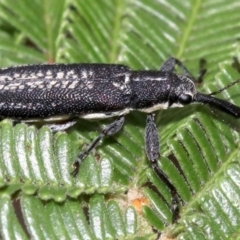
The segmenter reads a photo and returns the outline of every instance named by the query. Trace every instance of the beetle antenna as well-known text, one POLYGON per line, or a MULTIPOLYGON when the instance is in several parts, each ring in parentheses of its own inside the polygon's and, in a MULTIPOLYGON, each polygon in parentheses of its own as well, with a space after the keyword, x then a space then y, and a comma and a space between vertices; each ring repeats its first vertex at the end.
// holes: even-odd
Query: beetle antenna
POLYGON ((197 102, 204 104, 208 104, 211 106, 220 110, 237 118, 240 118, 240 107, 237 106, 231 103, 224 100, 213 97, 211 95, 203 94, 198 92, 195 97, 194 101, 197 102))
POLYGON ((239 134, 240 132, 240 128, 239 128, 228 119, 228 121, 225 121, 225 119, 219 115, 219 111, 218 114, 215 109, 214 108, 214 107, 209 106, 211 112, 215 117, 216 115, 216 118, 221 120, 221 121, 232 129, 238 132, 239 134))
POLYGON ((216 91, 209 94, 207 95, 210 96, 215 95, 220 93, 229 88, 232 86, 233 86, 238 83, 240 82, 240 79, 237 80, 222 88, 216 91))

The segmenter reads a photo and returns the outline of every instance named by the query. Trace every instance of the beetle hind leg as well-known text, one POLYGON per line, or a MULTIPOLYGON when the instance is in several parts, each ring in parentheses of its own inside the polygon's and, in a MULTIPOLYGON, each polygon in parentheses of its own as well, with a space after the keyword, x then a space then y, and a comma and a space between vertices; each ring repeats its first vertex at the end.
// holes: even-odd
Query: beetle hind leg
POLYGON ((92 141, 85 151, 79 154, 78 158, 73 164, 74 169, 72 173, 73 176, 75 176, 78 174, 80 165, 81 163, 88 155, 100 142, 105 136, 109 136, 113 135, 119 131, 120 131, 124 123, 125 117, 123 116, 121 117, 120 117, 110 124, 105 127, 101 132, 99 136, 92 141))

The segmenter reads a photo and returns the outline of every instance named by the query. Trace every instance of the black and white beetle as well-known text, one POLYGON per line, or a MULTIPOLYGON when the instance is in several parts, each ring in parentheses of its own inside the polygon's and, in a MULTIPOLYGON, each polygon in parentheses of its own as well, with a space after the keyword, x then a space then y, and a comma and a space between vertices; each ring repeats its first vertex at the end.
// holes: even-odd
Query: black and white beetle
POLYGON ((196 88, 194 84, 194 79, 181 62, 173 58, 169 58, 158 71, 132 71, 127 66, 110 64, 79 64, 39 65, 21 66, 6 68, 0 70, 0 116, 23 122, 32 122, 41 120, 49 124, 52 129, 56 131, 66 129, 74 124, 77 118, 91 119, 116 117, 116 120, 104 128, 99 136, 88 146, 87 150, 80 154, 74 164, 75 169, 73 175, 78 173, 80 163, 99 142, 105 136, 109 136, 118 132, 122 127, 124 123, 124 116, 130 112, 135 110, 147 113, 147 119, 145 139, 146 145, 146 153, 152 167, 174 193, 175 189, 158 166, 157 162, 159 158, 159 140, 156 126, 154 122, 154 112, 160 109, 166 109, 172 107, 181 107, 195 102, 196 103, 208 104, 238 118, 240 117, 240 108, 226 101, 212 97, 213 93, 208 95, 197 92, 196 88), (177 65, 184 71, 182 75, 174 73, 175 64, 177 65), (64 124, 56 124, 56 121, 69 120, 64 124))

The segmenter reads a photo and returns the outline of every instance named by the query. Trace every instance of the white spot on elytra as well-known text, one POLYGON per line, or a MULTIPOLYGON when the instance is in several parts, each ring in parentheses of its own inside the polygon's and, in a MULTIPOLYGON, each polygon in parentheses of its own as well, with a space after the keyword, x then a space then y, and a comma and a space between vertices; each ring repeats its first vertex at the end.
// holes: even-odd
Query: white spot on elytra
POLYGON ((13 80, 13 78, 9 76, 3 75, 4 76, 0 76, 0 81, 13 80))
POLYGON ((20 74, 16 73, 15 73, 13 77, 15 78, 19 78, 20 74))
POLYGON ((76 86, 78 82, 79 81, 74 81, 67 87, 73 89, 76 87, 76 86))
POLYGON ((29 82, 30 84, 31 86, 31 84, 34 85, 39 86, 37 85, 42 85, 42 81, 34 81, 33 83, 29 82))
POLYGON ((46 75, 49 75, 47 76, 52 75, 52 71, 48 70, 46 73, 46 75))
POLYGON ((92 89, 94 86, 94 84, 91 84, 87 85, 88 89, 92 89))
POLYGON ((58 72, 56 78, 58 79, 62 79, 64 76, 64 72, 58 72))
POLYGON ((31 88, 43 88, 44 86, 42 82, 43 81, 35 81, 33 82, 26 82, 26 85, 30 87, 31 88))
POLYGON ((61 82, 61 83, 60 87, 64 89, 66 88, 69 83, 69 81, 65 81, 61 82))
POLYGON ((39 90, 40 89, 43 89, 44 87, 44 85, 38 85, 39 90))
POLYGON ((76 75, 72 75, 73 80, 74 79, 77 79, 78 77, 78 75, 74 74, 76 75))
POLYGON ((26 79, 27 77, 27 75, 26 74, 22 74, 22 76, 21 74, 19 78, 26 79))
POLYGON ((12 83, 8 85, 11 87, 14 86, 20 86, 22 84, 20 83, 12 83))
POLYGON ((94 73, 94 72, 90 70, 88 74, 91 78, 92 77, 94 73))
POLYGON ((88 81, 86 85, 88 89, 92 89, 94 86, 94 82, 92 81, 88 81))
POLYGON ((43 77, 45 75, 41 72, 38 72, 36 75, 39 77, 43 77))
POLYGON ((87 71, 83 70, 81 73, 82 76, 81 77, 85 79, 86 79, 88 75, 87 76, 87 71))
POLYGON ((54 85, 58 82, 56 81, 50 81, 49 84, 53 86, 54 85))
POLYGON ((130 81, 130 75, 128 74, 126 74, 125 79, 125 84, 128 84, 130 81))
POLYGON ((68 70, 67 75, 72 75, 76 72, 73 70, 69 71, 68 70))

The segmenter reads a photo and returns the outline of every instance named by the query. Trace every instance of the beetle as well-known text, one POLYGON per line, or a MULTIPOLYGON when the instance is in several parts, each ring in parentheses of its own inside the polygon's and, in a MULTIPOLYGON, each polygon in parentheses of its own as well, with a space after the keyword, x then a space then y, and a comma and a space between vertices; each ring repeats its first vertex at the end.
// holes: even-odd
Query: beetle
MULTIPOLYGON (((156 125, 154 121, 154 112, 160 109, 164 109, 176 107, 181 107, 194 103, 208 104, 237 118, 240 118, 240 107, 223 100, 211 96, 220 92, 228 87, 211 94, 204 94, 197 91, 194 83, 195 79, 184 66, 180 61, 174 58, 170 58, 161 66, 160 70, 149 70, 133 71, 128 67, 124 65, 112 64, 66 64, 44 65, 34 65, 20 66, 5 68, 0 70, 0 116, 4 118, 8 118, 18 121, 29 123, 39 121, 45 121, 53 131, 64 130, 74 125, 78 118, 93 119, 99 119, 117 117, 114 121, 103 129, 98 137, 92 141, 85 151, 79 154, 77 159, 74 163, 74 170, 72 174, 75 176, 78 172, 81 161, 94 149, 105 136, 109 136, 118 132, 123 126, 126 114, 132 111, 138 111, 145 112, 147 116, 145 135, 145 144, 147 157, 150 162, 153 169, 163 180, 169 188, 173 196, 177 194, 175 189, 158 165, 158 160, 160 156, 159 149, 159 139, 156 125), (174 70, 177 64, 182 70, 182 74, 175 73, 174 70), (57 122, 65 120, 68 122, 62 124, 57 122)), ((177 198, 173 197, 173 203, 177 198)))

